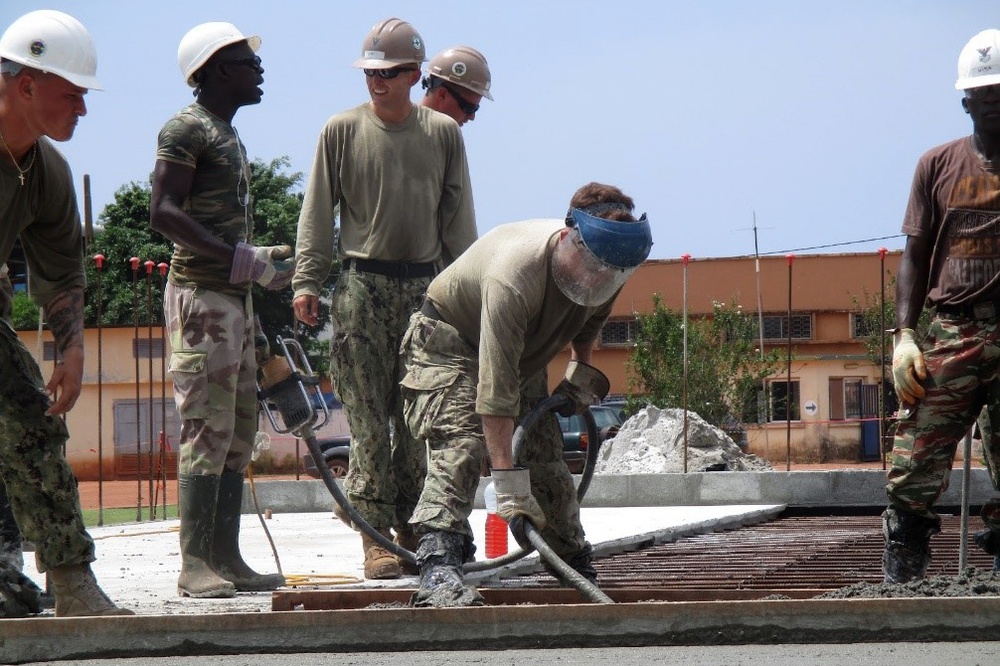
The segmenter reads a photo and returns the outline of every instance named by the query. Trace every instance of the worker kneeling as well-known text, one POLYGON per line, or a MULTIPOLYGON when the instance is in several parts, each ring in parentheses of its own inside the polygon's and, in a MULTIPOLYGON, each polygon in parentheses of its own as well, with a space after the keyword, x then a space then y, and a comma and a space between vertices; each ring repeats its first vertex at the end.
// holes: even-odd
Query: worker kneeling
POLYGON ((530 520, 553 551, 584 577, 596 582, 591 545, 585 540, 573 479, 562 458, 562 436, 554 413, 540 417, 515 462, 511 444, 516 422, 548 396, 547 364, 570 343, 572 352, 569 373, 556 390, 569 397, 567 411, 581 413, 607 393, 607 378, 589 365, 593 346, 624 282, 647 257, 653 241, 645 215, 635 220, 633 200, 616 187, 591 182, 574 193, 567 218, 530 220, 499 226, 477 241, 430 284, 422 308, 412 316, 402 346, 407 371, 401 383, 407 423, 411 434, 427 444, 428 469, 421 497, 410 521, 420 539, 416 554, 421 584, 410 603, 416 606, 481 606, 482 597, 463 581, 462 564, 474 560, 475 547, 469 520, 484 458, 488 454, 501 516, 510 523, 515 537, 524 544, 523 520, 530 520))

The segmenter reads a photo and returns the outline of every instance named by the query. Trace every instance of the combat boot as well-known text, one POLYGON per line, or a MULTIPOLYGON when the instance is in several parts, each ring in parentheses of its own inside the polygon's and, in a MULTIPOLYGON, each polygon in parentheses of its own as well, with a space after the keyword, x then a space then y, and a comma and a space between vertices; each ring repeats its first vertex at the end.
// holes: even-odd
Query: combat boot
MULTIPOLYGON (((403 549, 415 554, 419 546, 420 539, 414 532, 411 526, 407 526, 394 529, 395 533, 394 542, 403 549)), ((414 576, 419 575, 420 571, 416 564, 404 557, 396 556, 402 575, 409 576, 414 576)))
POLYGON ((984 503, 981 512, 981 516, 987 528, 977 532, 973 536, 974 542, 986 553, 994 556, 993 573, 1000 573, 1000 531, 994 528, 1000 527, 1000 499, 995 498, 984 503))
POLYGON ((211 566, 218 575, 233 584, 238 591, 272 591, 285 584, 285 577, 279 573, 271 574, 259 574, 249 567, 241 556, 239 538, 244 480, 243 473, 225 470, 220 478, 213 539, 211 566))
POLYGON ((940 531, 939 521, 914 514, 890 506, 883 514, 883 530, 885 545, 882 560, 884 579, 884 584, 901 584, 924 578, 931 559, 930 537, 940 531))
MULTIPOLYGON (((364 573, 366 579, 395 579, 401 577, 401 568, 395 556, 366 533, 361 532, 364 555, 364 573)), ((392 536, 388 529, 381 529, 377 533, 392 541, 392 536)))
POLYGON ((181 568, 177 586, 179 595, 197 598, 227 598, 235 596, 235 587, 233 583, 219 576, 211 567, 211 559, 220 477, 215 475, 178 474, 179 497, 181 568))
POLYGON ((462 569, 462 565, 466 558, 471 540, 461 534, 442 531, 432 531, 421 536, 419 546, 416 553, 416 560, 420 570, 420 584, 418 590, 411 596, 410 605, 416 607, 455 607, 480 606, 484 604, 484 600, 476 588, 465 584, 462 569))
POLYGON ((117 607, 107 596, 99 586, 88 564, 62 566, 48 570, 55 597, 55 616, 62 617, 123 615, 134 615, 133 611, 117 607))

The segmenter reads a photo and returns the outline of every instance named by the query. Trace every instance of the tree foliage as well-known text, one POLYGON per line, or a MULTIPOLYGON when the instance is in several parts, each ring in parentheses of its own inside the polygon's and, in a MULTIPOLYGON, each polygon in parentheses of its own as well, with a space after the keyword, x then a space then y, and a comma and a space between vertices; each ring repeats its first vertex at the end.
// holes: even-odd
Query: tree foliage
MULTIPOLYGON (((121 187, 99 217, 102 229, 96 235, 85 262, 88 282, 85 317, 86 326, 97 326, 99 302, 102 310, 101 325, 108 326, 161 325, 164 278, 155 265, 169 263, 173 250, 172 243, 150 228, 150 183, 133 182, 121 187), (99 275, 93 257, 99 253, 105 257, 103 268, 99 275), (146 261, 155 263, 151 276, 147 276, 146 261), (134 271, 130 261, 133 256, 139 259, 138 269, 134 271)), ((302 180, 302 173, 288 173, 289 159, 284 157, 265 162, 256 158, 251 164, 251 192, 254 204, 254 243, 258 245, 294 244, 302 194, 295 191, 302 180)), ((272 341, 277 334, 289 339, 296 336, 307 349, 320 347, 316 339, 329 322, 329 309, 321 293, 319 325, 315 328, 295 327, 291 288, 272 293, 254 284, 253 293, 254 311, 260 316, 265 332, 272 341)), ((316 369, 323 370, 321 360, 316 369)))
MULTIPOLYGON (((851 296, 859 328, 865 334, 859 338, 870 362, 877 368, 885 363, 888 380, 892 381, 891 363, 893 347, 893 335, 890 331, 896 327, 896 305, 895 298, 897 282, 896 278, 892 273, 887 271, 887 280, 884 302, 882 296, 864 289, 860 298, 855 295, 851 296)), ((931 312, 925 307, 921 312, 916 327, 917 338, 922 339, 928 330, 931 319, 931 312)))
MULTIPOLYGON (((757 397, 764 379, 775 374, 781 368, 781 356, 778 350, 761 352, 756 340, 758 329, 756 319, 734 303, 728 305, 716 302, 711 316, 688 319, 687 354, 687 406, 709 423, 725 428, 757 420, 757 397)), ((658 294, 653 296, 654 309, 650 314, 639 314, 636 346, 626 365, 632 391, 643 395, 647 401, 661 408, 684 406, 684 314, 667 308, 658 294)))

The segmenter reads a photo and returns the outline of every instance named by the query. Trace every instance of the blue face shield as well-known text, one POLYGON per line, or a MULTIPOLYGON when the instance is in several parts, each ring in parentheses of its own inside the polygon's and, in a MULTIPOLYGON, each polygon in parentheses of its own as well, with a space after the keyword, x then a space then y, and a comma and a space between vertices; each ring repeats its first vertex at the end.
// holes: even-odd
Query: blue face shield
POLYGON ((571 229, 558 241, 553 256, 552 271, 553 279, 567 298, 581 306, 596 307, 611 300, 648 255, 652 245, 648 222, 644 215, 638 222, 625 222, 606 220, 573 208, 570 212, 571 229))

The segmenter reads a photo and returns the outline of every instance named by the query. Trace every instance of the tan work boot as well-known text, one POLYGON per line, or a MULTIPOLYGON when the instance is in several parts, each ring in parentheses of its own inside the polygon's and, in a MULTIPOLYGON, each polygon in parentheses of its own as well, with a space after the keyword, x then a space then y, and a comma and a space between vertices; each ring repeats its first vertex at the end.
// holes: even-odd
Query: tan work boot
MULTIPOLYGON (((395 528, 395 534, 394 543, 410 552, 415 554, 419 545, 420 539, 414 532, 410 526, 399 528, 395 528)), ((401 570, 401 574, 407 576, 416 576, 420 574, 419 566, 405 558, 397 556, 396 558, 401 570)))
MULTIPOLYGON (((401 576, 400 566, 395 556, 379 544, 371 537, 362 532, 362 540, 364 555, 364 573, 366 579, 395 579, 401 576)), ((388 529, 379 530, 379 534, 391 540, 391 535, 388 529)))
POLYGON ((117 607, 107 596, 99 586, 88 563, 80 565, 71 565, 55 568, 48 571, 55 598, 55 613, 57 617, 99 616, 112 615, 134 615, 133 611, 117 607))

